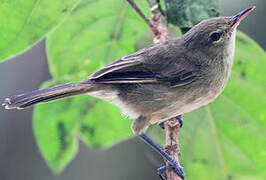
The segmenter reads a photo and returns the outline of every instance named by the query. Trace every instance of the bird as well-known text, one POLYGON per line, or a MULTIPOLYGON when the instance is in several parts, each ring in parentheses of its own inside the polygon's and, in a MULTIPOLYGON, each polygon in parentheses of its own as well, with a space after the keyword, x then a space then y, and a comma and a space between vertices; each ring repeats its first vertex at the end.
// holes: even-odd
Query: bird
POLYGON ((178 175, 184 180, 185 175, 180 164, 153 142, 145 134, 146 129, 152 124, 161 123, 168 120, 182 115, 192 111, 213 101, 221 94, 225 87, 230 76, 231 70, 233 63, 235 47, 236 31, 237 27, 240 23, 256 7, 254 6, 242 11, 235 16, 223 17, 217 17, 204 20, 190 29, 188 32, 181 36, 148 46, 122 58, 116 60, 92 74, 85 80, 33 91, 22 94, 9 97, 5 99, 2 105, 7 109, 22 109, 38 103, 43 103, 82 94, 86 94, 109 102, 119 107, 123 113, 133 119, 132 128, 133 132, 168 160, 170 165, 159 168, 161 174, 169 168, 173 168, 178 175))

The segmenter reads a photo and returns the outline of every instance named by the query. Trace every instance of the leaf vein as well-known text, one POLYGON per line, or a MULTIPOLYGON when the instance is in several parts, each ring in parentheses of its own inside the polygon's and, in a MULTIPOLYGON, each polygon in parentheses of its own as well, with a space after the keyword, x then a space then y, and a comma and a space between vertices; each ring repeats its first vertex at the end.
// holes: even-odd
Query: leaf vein
POLYGON ((206 111, 209 118, 206 119, 208 119, 212 130, 215 137, 214 136, 215 140, 215 143, 218 156, 218 158, 221 168, 224 178, 225 180, 226 178, 226 171, 227 173, 226 167, 223 156, 221 145, 220 141, 217 134, 217 129, 214 118, 213 116, 210 108, 208 104, 207 106, 205 106, 206 111))

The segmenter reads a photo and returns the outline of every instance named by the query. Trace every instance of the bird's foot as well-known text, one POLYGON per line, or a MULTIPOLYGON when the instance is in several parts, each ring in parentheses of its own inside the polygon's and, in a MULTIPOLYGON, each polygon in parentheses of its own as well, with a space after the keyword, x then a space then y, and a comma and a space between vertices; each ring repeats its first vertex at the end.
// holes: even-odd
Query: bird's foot
POLYGON ((157 169, 157 172, 161 180, 165 180, 164 176, 163 175, 165 172, 166 171, 170 169, 173 169, 178 176, 183 180, 185 179, 185 174, 183 170, 183 167, 179 165, 179 163, 177 162, 173 165, 166 165, 161 167, 157 169))
POLYGON ((140 134, 139 136, 141 139, 155 150, 163 157, 168 161, 169 165, 164 166, 158 169, 158 173, 160 177, 160 178, 164 179, 163 178, 162 174, 168 169, 172 168, 176 173, 178 175, 184 180, 185 173, 184 173, 183 169, 180 165, 178 161, 177 161, 167 153, 160 147, 152 141, 149 137, 144 134, 140 134))

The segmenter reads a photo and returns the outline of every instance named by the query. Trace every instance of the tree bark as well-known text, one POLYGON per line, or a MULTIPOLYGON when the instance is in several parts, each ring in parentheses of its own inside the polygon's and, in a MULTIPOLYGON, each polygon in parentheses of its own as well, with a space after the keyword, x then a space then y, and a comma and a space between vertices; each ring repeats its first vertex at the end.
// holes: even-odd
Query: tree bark
MULTIPOLYGON (((177 118, 172 118, 164 123, 165 130, 166 132, 165 151, 170 155, 176 160, 178 161, 178 158, 180 154, 179 145, 179 139, 178 141, 180 126, 179 122, 177 118)), ((166 176, 168 180, 181 180, 181 178, 172 170, 167 170, 166 172, 166 176)), ((166 163, 168 164, 167 160, 166 163)))

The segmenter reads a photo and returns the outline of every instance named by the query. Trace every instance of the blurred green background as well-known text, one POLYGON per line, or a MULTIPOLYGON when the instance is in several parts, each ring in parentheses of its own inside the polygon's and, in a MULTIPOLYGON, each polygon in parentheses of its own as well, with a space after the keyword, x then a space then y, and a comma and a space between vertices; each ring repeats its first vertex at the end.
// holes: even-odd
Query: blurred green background
MULTIPOLYGON (((12 110, 7 111, 0 107, 0 179, 8 180, 15 179, 29 180, 34 179, 46 180, 51 179, 90 179, 94 180, 107 179, 159 179, 156 174, 156 168, 163 164, 162 159, 148 147, 135 138, 120 143, 104 151, 98 148, 94 149, 87 148, 84 143, 80 143, 80 150, 76 157, 59 176, 53 175, 40 155, 32 130, 32 108, 21 111, 12 110)), ((265 172, 261 172, 265 164, 265 143, 257 144, 266 140, 260 138, 266 130, 255 128, 259 125, 250 124, 253 118, 233 105, 230 109, 231 114, 242 118, 247 115, 247 119, 240 119, 241 123, 245 125, 247 136, 254 133, 253 137, 238 137, 233 140, 238 141, 240 138, 243 143, 235 143, 227 137, 222 135, 216 136, 212 126, 201 123, 201 119, 211 119, 202 115, 201 111, 211 112, 209 108, 202 109, 187 117, 183 130, 183 140, 181 144, 181 150, 184 154, 181 158, 190 179, 195 179, 195 173, 201 177, 206 177, 203 167, 213 168, 208 179, 265 179, 265 172), (214 147, 206 148, 197 147, 201 143, 208 144, 216 141, 221 138, 220 146, 224 148, 230 145, 229 152, 223 149, 216 152, 217 149, 209 152, 214 147), (207 129, 208 134, 200 132, 194 136, 186 133, 195 131, 195 124, 207 129), (252 153, 264 148, 264 154, 252 155, 252 153), (187 150, 188 144, 195 141, 193 148, 187 150), (198 119, 198 122, 190 123, 188 119, 198 119), (229 173, 232 166, 237 175, 229 173), (239 158, 230 156, 235 153, 239 154, 239 158), (201 150, 198 155, 194 150, 198 148, 201 150), (222 161, 220 156, 222 150, 224 155, 222 161), (240 144, 240 148, 233 145, 235 144, 240 144), (230 163, 227 168, 227 161, 236 163, 230 163), (209 155, 213 161, 207 160, 209 155), (243 176, 238 175, 244 170, 243 176), (251 146, 246 147, 247 143, 251 146)), ((61 77, 60 82, 72 79, 80 79, 98 68, 99 64, 90 64, 71 60, 83 53, 82 59, 86 58, 85 49, 96 44, 75 46, 75 44, 65 44, 64 40, 69 38, 65 29, 69 29, 67 22, 65 26, 48 40, 42 40, 33 47, 20 55, 0 64, 0 98, 36 89, 45 81, 51 79, 48 69, 45 45, 50 53, 50 64, 57 63, 58 70, 50 66, 52 74, 56 77, 61 77), (73 63, 84 63, 84 66, 77 66, 69 72, 63 72, 69 64, 71 68, 73 63), (68 63, 55 62, 53 59, 69 59, 68 63), (68 74, 75 72, 75 77, 69 77, 68 74), (64 44, 68 48, 62 49, 64 44), (56 53, 60 50, 64 53, 56 53)), ((239 28, 255 40, 265 49, 266 45, 266 26, 264 22, 266 3, 261 1, 252 1, 244 0, 231 1, 221 0, 222 15, 232 15, 240 10, 253 5, 257 6, 255 13, 242 23, 239 28)), ((119 111, 113 109, 107 112, 103 112, 95 110, 88 119, 95 117, 95 123, 101 123, 95 136, 104 138, 98 141, 89 136, 84 135, 85 140, 95 146, 99 146, 102 141, 107 143, 122 136, 133 135, 128 131, 130 122, 126 120, 116 118, 119 111), (117 121, 118 124, 110 127, 104 120, 117 121), (121 121, 128 129, 116 129, 121 121), (103 136, 100 130, 109 129, 108 134, 103 136), (112 132, 120 134, 116 137, 112 132)), ((35 114, 35 118, 44 123, 35 123, 35 127, 43 130, 39 133, 53 136, 54 131, 45 128, 45 123, 53 120, 52 115, 49 121, 45 115, 54 112, 58 107, 62 107, 60 116, 67 117, 76 113, 80 106, 75 110, 64 109, 62 102, 36 108, 38 112, 43 107, 42 114, 35 114)), ((105 47, 98 46, 90 51, 94 59, 123 56, 125 52, 132 50, 134 41, 128 34, 136 33, 147 27, 143 25, 138 30, 125 32, 124 39, 131 42, 124 50, 106 53, 101 50, 105 47)), ((248 94, 250 98, 250 106, 253 111, 257 107, 255 103, 264 87, 259 90, 253 91, 249 83, 245 89, 237 90, 242 81, 240 80, 226 92, 233 94, 238 92, 240 96, 248 94)), ((221 119, 225 118, 229 122, 231 118, 236 120, 238 117, 223 116, 224 108, 227 112, 231 104, 224 95, 221 100, 213 104, 217 108, 213 109, 214 115, 221 119)), ((263 76, 256 76, 256 69, 249 69, 243 74, 241 63, 242 58, 252 59, 260 56, 260 54, 245 54, 245 47, 240 47, 241 54, 236 57, 238 61, 234 65, 239 65, 238 69, 243 77, 250 71, 259 82, 263 76)), ((220 127, 225 128, 232 137, 236 137, 237 133, 242 130, 236 127, 239 122, 235 122, 229 125, 217 123, 220 127)), ((94 33, 101 33, 108 32, 108 30, 103 31, 94 24, 94 29, 90 32, 82 34, 81 38, 88 36, 93 38, 94 33)), ((100 9, 99 5, 91 6, 92 10, 87 12, 88 17, 96 13, 101 14, 104 9, 100 9)), ((2 58, 9 51, 17 51, 11 44, 4 44, 3 39, 0 48, 6 46, 6 52, 1 53, 2 58)), ((87 16, 82 19, 77 12, 70 22, 70 28, 79 25, 71 23, 77 18, 81 18, 80 22, 87 20, 87 16)), ((83 101, 86 109, 88 97, 82 96, 75 101, 83 101)), ((259 64, 250 63, 250 67, 257 68, 259 64)), ((67 154, 66 162, 73 157, 67 154)), ((248 47, 258 53, 256 47, 248 47)), ((255 116, 263 114, 263 112, 258 112, 255 116)), ((36 27, 40 32, 43 27, 36 27)), ((55 168, 62 165, 53 164, 55 168)), ((240 41, 246 38, 240 36, 240 41)), ((35 137, 42 136, 35 133, 35 137)), ((56 81, 49 84, 60 83, 56 81)), ((21 36, 26 36, 22 31, 21 36)), ((70 5, 75 1, 69 1, 70 5)), ((2 24, 5 19, 1 19, 2 24)), ((55 142, 50 142, 51 146, 55 142)))

